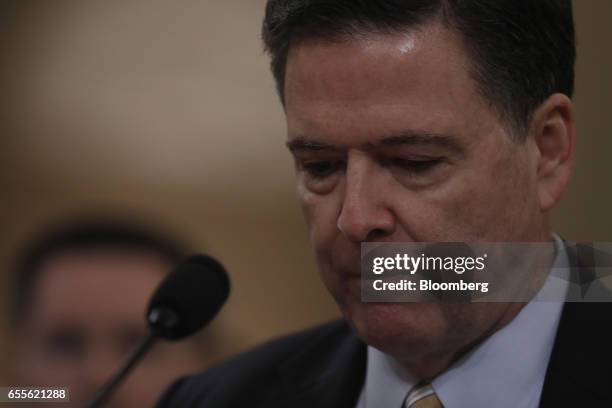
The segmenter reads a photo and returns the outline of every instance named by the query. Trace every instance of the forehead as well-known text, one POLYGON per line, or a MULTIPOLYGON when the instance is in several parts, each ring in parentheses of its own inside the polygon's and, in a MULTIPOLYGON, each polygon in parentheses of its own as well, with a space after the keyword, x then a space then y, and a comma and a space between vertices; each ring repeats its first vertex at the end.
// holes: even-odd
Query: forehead
POLYGON ((31 314, 36 320, 48 320, 84 317, 95 315, 102 320, 104 316, 129 318, 134 317, 141 321, 148 298, 163 277, 169 266, 166 261, 154 254, 143 251, 99 250, 67 250, 51 257, 41 265, 30 296, 31 314))
POLYGON ((340 136, 342 130, 351 134, 351 140, 366 139, 405 130, 429 131, 433 133, 447 133, 455 129, 449 128, 467 126, 489 108, 477 92, 469 70, 469 61, 459 35, 448 29, 441 22, 432 22, 413 30, 390 34, 373 34, 351 39, 336 41, 309 39, 298 42, 291 48, 288 58, 285 86, 285 99, 290 138, 318 135, 327 137, 340 136))

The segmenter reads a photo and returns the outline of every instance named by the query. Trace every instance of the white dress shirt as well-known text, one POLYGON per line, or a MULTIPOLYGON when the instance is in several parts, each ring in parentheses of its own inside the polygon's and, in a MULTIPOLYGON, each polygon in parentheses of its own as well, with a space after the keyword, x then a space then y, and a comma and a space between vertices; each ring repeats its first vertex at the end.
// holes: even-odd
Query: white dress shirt
MULTIPOLYGON (((432 387, 445 408, 538 408, 547 368, 552 350, 568 286, 567 273, 568 258, 562 241, 554 235, 556 253, 553 268, 556 273, 551 273, 536 297, 547 301, 530 301, 512 321, 485 340, 433 380, 432 387)), ((406 396, 419 381, 404 369, 391 357, 368 345, 366 378, 356 408, 401 408, 406 396)))

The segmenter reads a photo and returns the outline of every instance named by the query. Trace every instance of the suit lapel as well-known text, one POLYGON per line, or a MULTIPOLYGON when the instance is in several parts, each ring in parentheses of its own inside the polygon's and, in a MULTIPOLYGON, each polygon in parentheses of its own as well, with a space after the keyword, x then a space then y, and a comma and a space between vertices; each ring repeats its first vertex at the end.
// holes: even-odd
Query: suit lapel
POLYGON ((612 396, 610 392, 611 381, 610 368, 612 364, 611 352, 612 340, 610 325, 612 321, 612 305, 608 303, 566 303, 562 316, 558 333, 549 364, 542 395, 541 407, 577 406, 612 406, 612 396))
MULTIPOLYGON (((612 303, 596 303, 580 302, 578 303, 566 303, 563 310, 555 343, 548 367, 541 400, 541 407, 548 408, 564 406, 612 406, 611 380, 610 369, 612 365, 612 303)), ((601 283, 593 279, 593 260, 582 259, 574 249, 567 246, 571 267, 571 281, 581 287, 602 285, 595 290, 606 290, 601 283)))
POLYGON ((304 350, 281 366, 280 371, 284 386, 284 395, 285 403, 277 406, 290 406, 294 408, 354 408, 364 381, 366 366, 366 346, 352 332, 346 323, 342 322, 334 332, 318 339, 309 345, 304 350))

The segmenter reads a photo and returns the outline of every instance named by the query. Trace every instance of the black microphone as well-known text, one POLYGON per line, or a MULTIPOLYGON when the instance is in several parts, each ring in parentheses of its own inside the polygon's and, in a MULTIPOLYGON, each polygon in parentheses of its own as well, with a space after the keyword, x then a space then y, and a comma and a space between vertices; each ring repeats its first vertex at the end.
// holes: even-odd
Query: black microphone
POLYGON ((162 282, 153 294, 148 307, 146 317, 149 329, 149 333, 137 346, 121 368, 95 395, 87 406, 89 408, 101 407, 108 399, 114 390, 142 357, 146 354, 159 338, 170 340, 177 340, 190 336, 211 321, 218 312, 228 297, 230 289, 229 279, 222 265, 211 257, 204 255, 194 255, 179 263, 162 282))

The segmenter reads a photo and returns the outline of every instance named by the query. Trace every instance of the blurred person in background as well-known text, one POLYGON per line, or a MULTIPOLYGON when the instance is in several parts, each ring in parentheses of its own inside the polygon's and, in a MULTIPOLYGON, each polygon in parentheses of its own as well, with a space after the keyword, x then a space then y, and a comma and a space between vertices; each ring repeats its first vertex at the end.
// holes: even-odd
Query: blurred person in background
MULTIPOLYGON (((15 340, 11 381, 14 386, 45 386, 68 387, 72 406, 82 406, 110 377, 120 366, 133 348, 146 333, 145 312, 150 296, 166 273, 185 255, 185 251, 175 242, 138 225, 112 220, 97 219, 65 224, 44 233, 23 253, 15 274, 11 320, 15 340)), ((212 337, 207 333, 207 337, 185 341, 179 344, 158 343, 117 391, 107 405, 114 407, 150 407, 171 379, 203 367, 212 354, 212 337)))

